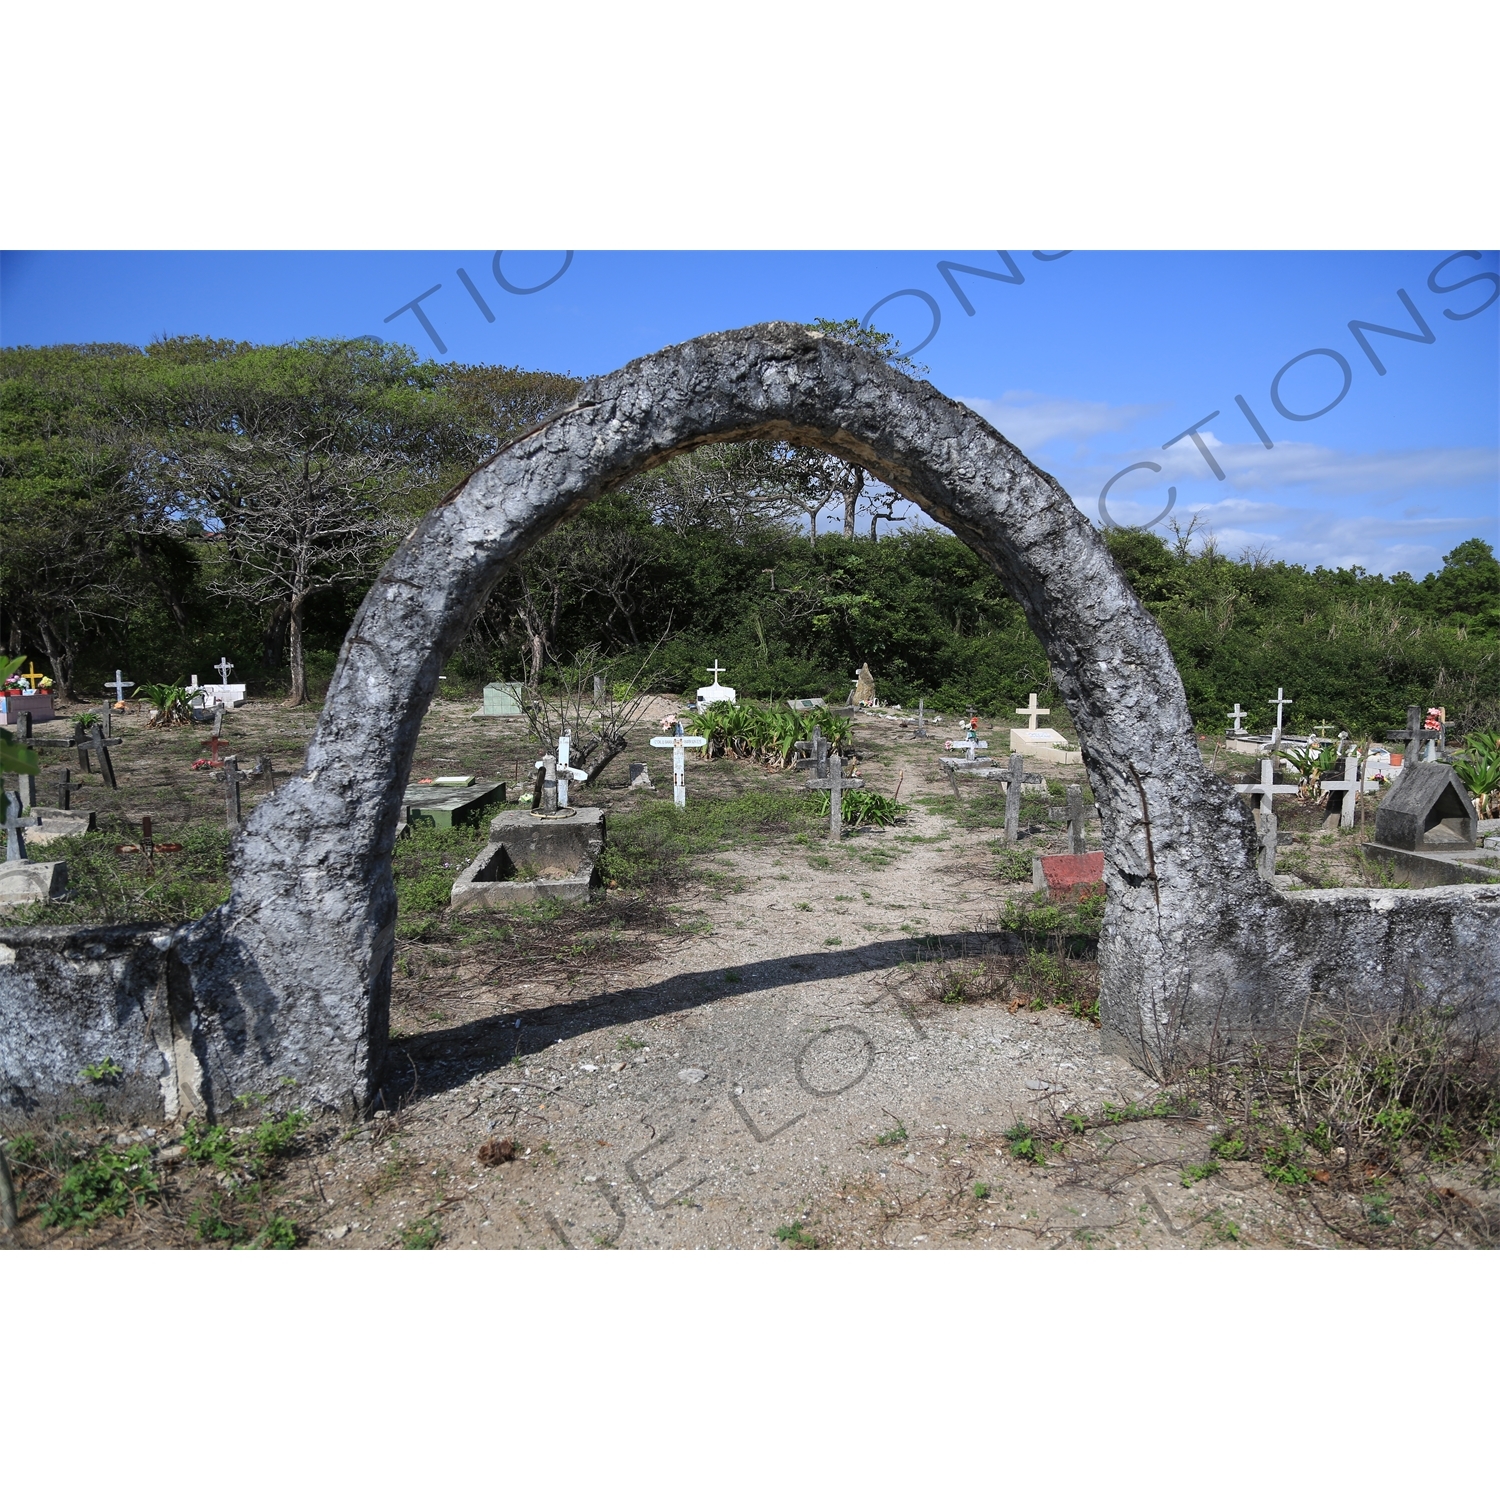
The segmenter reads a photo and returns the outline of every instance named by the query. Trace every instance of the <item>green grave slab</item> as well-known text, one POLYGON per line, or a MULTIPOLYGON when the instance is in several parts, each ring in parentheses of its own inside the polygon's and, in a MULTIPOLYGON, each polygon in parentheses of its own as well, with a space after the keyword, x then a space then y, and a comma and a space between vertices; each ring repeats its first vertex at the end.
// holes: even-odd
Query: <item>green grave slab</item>
POLYGON ((442 829, 475 825, 502 809, 506 799, 506 784, 502 781, 475 779, 469 786, 409 784, 403 798, 403 823, 409 826, 424 826, 442 829))

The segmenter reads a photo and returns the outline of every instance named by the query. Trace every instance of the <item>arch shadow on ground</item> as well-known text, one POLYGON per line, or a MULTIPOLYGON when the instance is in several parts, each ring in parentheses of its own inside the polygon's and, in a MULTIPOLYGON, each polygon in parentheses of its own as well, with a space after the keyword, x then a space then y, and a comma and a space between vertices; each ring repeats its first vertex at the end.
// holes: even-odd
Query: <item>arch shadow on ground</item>
POLYGON ((650 1020, 720 1001, 795 986, 834 981, 891 970, 904 963, 1025 952, 1028 945, 1019 935, 1001 931, 974 930, 922 938, 877 941, 851 948, 825 949, 681 973, 649 984, 612 990, 584 999, 497 1014, 455 1026, 392 1040, 380 1089, 386 1101, 409 1103, 451 1090, 500 1067, 541 1054, 547 1048, 608 1027, 650 1020), (726 973, 738 974, 738 981, 726 981, 726 973))

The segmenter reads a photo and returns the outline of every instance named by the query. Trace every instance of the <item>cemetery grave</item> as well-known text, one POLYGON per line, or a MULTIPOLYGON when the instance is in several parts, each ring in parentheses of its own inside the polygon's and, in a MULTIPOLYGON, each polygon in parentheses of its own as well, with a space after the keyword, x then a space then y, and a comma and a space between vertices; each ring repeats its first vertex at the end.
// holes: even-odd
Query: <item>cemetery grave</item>
MULTIPOLYGON (((1183 1181, 1203 1159, 1212 1121, 1151 1117, 1159 1091, 1135 1067, 1103 1053, 1094 1023, 1069 1012, 1071 989, 1046 967, 1069 962, 1087 987, 1090 961, 1042 958, 1032 979, 995 916, 1002 900, 1027 896, 1030 870, 1002 873, 1004 787, 979 785, 957 803, 924 745, 895 725, 859 723, 861 773, 889 792, 899 776, 919 789, 902 824, 829 842, 802 787, 808 770, 777 773, 737 760, 692 761, 691 814, 776 795, 808 815, 679 865, 667 879, 607 887, 590 907, 529 906, 502 911, 403 910, 392 998, 393 1062, 373 1118, 354 1128, 306 1128, 259 1214, 219 1217, 246 1240, 270 1224, 295 1226, 296 1243, 335 1249, 433 1242, 453 1247, 772 1246, 789 1223, 822 1246, 1234 1246, 1340 1244, 1305 1203, 1276 1190, 1252 1164, 1228 1161, 1211 1179, 1183 1181), (1144 1116, 1089 1132, 1053 1167, 1015 1153, 1017 1119, 1043 1137, 1080 1109, 1104 1122, 1104 1107, 1144 1116), (1020 976, 1000 998, 986 1000, 974 976, 1007 963, 1020 976), (483 1166, 478 1152, 501 1138, 514 1142, 514 1158, 483 1166), (1045 1009, 1009 1008, 1012 996, 1037 991, 1045 1009)), ((413 777, 515 774, 503 761, 535 755, 514 720, 477 745, 470 704, 438 700, 420 737, 413 777)), ((611 823, 641 815, 642 798, 670 814, 670 751, 646 749, 648 721, 600 784, 581 793, 611 823), (655 793, 629 792, 628 758, 656 766, 655 793)), ((118 1112, 107 1081, 83 1085, 81 1098, 108 1110, 99 1138, 146 1146, 179 1193, 207 1195, 177 1129, 118 1112)), ((147 1207, 128 1222, 105 1219, 88 1234, 25 1222, 27 1243, 203 1244, 189 1223, 147 1207)), ((1076 771, 1052 768, 1026 799, 1024 854, 1067 855, 1071 828, 1047 814, 1085 801, 1076 771)), ((398 870, 424 844, 408 890, 473 862, 485 828, 414 831, 397 849, 398 870)), ((263 713, 288 771, 299 712, 251 708, 236 715, 263 713)), ((199 826, 223 826, 219 791, 200 805, 199 826)), ((141 774, 127 752, 120 778, 141 774)))

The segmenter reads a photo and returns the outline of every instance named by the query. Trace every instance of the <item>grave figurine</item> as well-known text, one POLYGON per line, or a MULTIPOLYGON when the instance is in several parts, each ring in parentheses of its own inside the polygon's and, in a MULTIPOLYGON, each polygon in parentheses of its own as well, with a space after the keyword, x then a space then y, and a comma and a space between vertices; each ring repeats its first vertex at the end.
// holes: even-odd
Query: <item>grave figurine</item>
POLYGON ((685 760, 684 750, 688 748, 703 748, 707 743, 706 737, 685 735, 683 721, 677 720, 674 733, 672 737, 662 736, 653 737, 649 742, 653 748, 670 748, 673 752, 673 798, 675 807, 686 807, 685 760))
MULTIPOLYGON (((588 780, 588 772, 570 765, 571 735, 565 734, 559 738, 556 754, 552 758, 557 789, 558 808, 565 809, 569 806, 569 784, 573 781, 583 782, 588 780)), ((544 767, 544 761, 537 761, 536 767, 544 767)))
POLYGON ((856 706, 873 707, 877 705, 876 684, 867 661, 860 668, 848 701, 856 706))
POLYGON ((717 702, 737 702, 737 691, 723 684, 718 680, 724 668, 720 667, 716 656, 714 666, 703 670, 713 672, 714 684, 698 688, 696 694, 696 704, 700 709, 717 702))
POLYGON ((846 790, 860 790, 864 784, 861 778, 845 778, 842 773, 842 758, 836 753, 832 753, 828 759, 826 776, 811 776, 806 785, 811 790, 827 790, 830 794, 830 839, 836 841, 842 837, 842 793, 846 790))

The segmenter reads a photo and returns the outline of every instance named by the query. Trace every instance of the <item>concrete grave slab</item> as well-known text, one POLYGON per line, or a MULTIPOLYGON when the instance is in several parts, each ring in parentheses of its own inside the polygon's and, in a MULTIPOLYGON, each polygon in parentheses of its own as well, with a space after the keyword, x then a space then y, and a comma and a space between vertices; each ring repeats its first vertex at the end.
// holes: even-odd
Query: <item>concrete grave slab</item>
POLYGON ((506 784, 502 781, 474 780, 472 785, 466 786, 412 784, 403 795, 402 820, 406 826, 424 826, 442 829, 476 825, 496 806, 506 801, 506 784))
POLYGON ((605 816, 602 808, 574 807, 543 818, 524 808, 501 813, 491 821, 490 840, 477 857, 462 871, 453 886, 450 903, 454 909, 494 909, 546 899, 575 903, 587 901, 600 882, 595 863, 605 844, 605 816))

